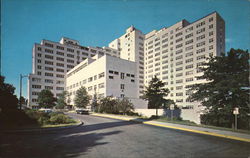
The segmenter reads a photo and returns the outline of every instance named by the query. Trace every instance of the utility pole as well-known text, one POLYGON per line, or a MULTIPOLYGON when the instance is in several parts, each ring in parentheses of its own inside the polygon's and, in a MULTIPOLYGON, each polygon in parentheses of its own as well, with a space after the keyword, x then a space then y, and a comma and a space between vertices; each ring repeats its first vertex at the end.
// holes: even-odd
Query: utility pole
POLYGON ((22 78, 27 77, 29 76, 20 74, 20 90, 19 103, 19 107, 21 111, 22 107, 21 98, 22 96, 22 78))

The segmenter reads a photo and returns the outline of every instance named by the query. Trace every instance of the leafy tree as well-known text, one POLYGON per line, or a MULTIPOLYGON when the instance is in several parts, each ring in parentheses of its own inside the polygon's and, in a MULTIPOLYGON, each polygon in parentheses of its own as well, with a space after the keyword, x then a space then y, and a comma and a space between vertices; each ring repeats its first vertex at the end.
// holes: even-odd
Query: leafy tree
POLYGON ((134 110, 134 106, 133 105, 127 98, 122 98, 124 99, 118 100, 119 112, 122 112, 120 113, 125 114, 131 111, 132 110, 134 110))
POLYGON ((55 106, 56 99, 51 91, 46 89, 43 89, 38 95, 38 103, 39 107, 46 108, 51 108, 55 106))
POLYGON ((18 101, 17 97, 16 96, 15 94, 14 96, 15 87, 13 87, 13 86, 9 84, 4 82, 5 78, 4 76, 0 76, 0 112, 1 110, 5 111, 3 110, 13 109, 17 109, 18 101))
POLYGON ((22 95, 21 98, 20 97, 18 102, 22 104, 22 105, 26 105, 27 103, 27 99, 25 99, 22 95))
POLYGON ((115 114, 119 113, 119 110, 117 100, 110 96, 106 97, 100 100, 99 110, 98 111, 102 113, 104 112, 107 113, 115 113, 115 114))
POLYGON ((67 96, 68 92, 67 91, 63 91, 59 96, 57 100, 56 108, 59 109, 64 109, 67 105, 66 100, 67 102, 67 96))
POLYGON ((76 95, 74 99, 75 106, 81 108, 87 108, 85 107, 89 104, 90 98, 90 97, 87 92, 85 87, 83 87, 79 88, 76 92, 76 95))
POLYGON ((95 93, 94 93, 92 101, 91 108, 93 111, 97 111, 99 109, 97 109, 99 105, 98 102, 97 94, 95 93))
POLYGON ((160 81, 155 75, 149 83, 149 85, 144 92, 143 98, 147 100, 148 100, 148 108, 151 109, 156 109, 156 115, 158 115, 158 109, 162 107, 166 107, 170 105, 173 101, 169 99, 165 99, 164 97, 168 97, 167 96, 170 92, 168 88, 164 88, 165 84, 165 83, 161 81, 160 81))
POLYGON ((246 128, 249 123, 249 119, 247 115, 250 111, 249 98, 249 59, 249 55, 248 51, 231 49, 227 55, 222 54, 222 56, 210 57, 208 63, 204 63, 200 70, 204 71, 204 75, 198 78, 207 80, 209 82, 192 85, 191 89, 194 93, 188 98, 192 101, 199 101, 205 106, 207 110, 207 114, 201 117, 203 122, 203 123, 221 126, 229 127, 233 124, 234 120, 233 109, 238 106, 239 110, 239 128, 246 128))

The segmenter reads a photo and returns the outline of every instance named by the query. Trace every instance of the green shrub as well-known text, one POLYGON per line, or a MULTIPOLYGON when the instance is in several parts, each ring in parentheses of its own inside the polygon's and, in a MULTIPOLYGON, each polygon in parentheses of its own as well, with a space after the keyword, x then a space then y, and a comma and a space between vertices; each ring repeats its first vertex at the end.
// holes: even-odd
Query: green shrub
POLYGON ((125 113, 127 114, 125 115, 132 116, 141 116, 139 113, 131 111, 129 111, 125 113))
POLYGON ((75 121, 67 116, 63 114, 54 114, 56 115, 52 115, 49 120, 50 122, 50 124, 63 124, 74 123, 75 121))

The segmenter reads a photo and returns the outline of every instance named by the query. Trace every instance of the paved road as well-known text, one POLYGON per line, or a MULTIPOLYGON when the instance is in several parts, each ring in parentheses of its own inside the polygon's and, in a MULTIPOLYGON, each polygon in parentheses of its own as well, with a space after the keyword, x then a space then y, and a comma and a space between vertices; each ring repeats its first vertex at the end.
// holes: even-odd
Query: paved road
POLYGON ((1 143, 0 148, 0 157, 3 158, 27 158, 62 158, 66 157, 73 158, 77 157, 90 158, 172 158, 196 158, 209 157, 213 158, 217 157, 221 158, 240 157, 248 158, 250 155, 250 143, 243 142, 210 136, 163 128, 123 121, 85 115, 69 114, 73 117, 80 119, 84 122, 84 125, 76 128, 60 131, 41 134, 36 133, 32 134, 1 134, 0 139, 1 143))

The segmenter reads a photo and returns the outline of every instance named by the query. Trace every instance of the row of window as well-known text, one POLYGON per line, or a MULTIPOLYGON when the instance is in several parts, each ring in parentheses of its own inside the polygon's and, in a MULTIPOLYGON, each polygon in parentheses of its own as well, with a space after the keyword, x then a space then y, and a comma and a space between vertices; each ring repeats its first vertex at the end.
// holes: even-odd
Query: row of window
MULTIPOLYGON (((198 30, 197 29, 196 34, 199 34, 205 32, 206 29, 204 28, 202 28, 198 30)), ((153 47, 154 46, 150 44, 153 44, 153 41, 150 41, 146 44, 148 45, 147 49, 152 49, 153 47)), ((191 33, 187 35, 186 34, 185 39, 187 39, 193 36, 193 33, 191 33)), ((177 43, 183 40, 182 36, 181 38, 176 39, 175 43, 176 42, 177 43)), ((183 34, 181 33, 183 32, 180 32, 178 33, 174 36, 178 37, 183 34)), ((168 41, 168 37, 167 39, 164 39, 161 41, 162 44, 168 41)), ((197 37, 197 40, 201 40, 199 38, 203 39, 204 38, 205 38, 205 35, 202 35, 203 37, 197 37)), ((153 45, 156 47, 161 44, 160 43, 160 42, 158 42, 153 45)), ((209 29, 212 29, 213 28, 213 24, 211 24, 210 26, 209 24, 209 29)), ((213 31, 210 31, 209 34, 209 36, 213 35, 213 31)), ((160 39, 158 36, 155 40, 155 41, 159 41, 160 39)), ((189 30, 188 32, 194 29, 187 29, 189 30)), ((174 44, 172 43, 174 42, 170 42, 170 45, 174 44)), ((173 36, 171 36, 170 39, 173 39, 173 36)), ((165 34, 161 37, 163 38, 164 35, 165 38, 165 34)), ((203 24, 203 22, 199 23, 202 24, 203 24)))
MULTIPOLYGON (((39 83, 41 83, 42 79, 40 78, 32 78, 32 82, 39 83)), ((50 79, 45 79, 44 81, 45 83, 49 83, 53 84, 54 82, 54 80, 50 79)), ((58 80, 56 80, 55 83, 58 84, 64 84, 64 81, 58 80)))
MULTIPOLYGON (((35 89, 40 89, 43 87, 40 85, 32 85, 32 88, 35 89)), ((52 90, 55 88, 52 86, 45 86, 44 89, 52 90)), ((57 87, 54 89, 59 90, 64 90, 64 87, 57 87)), ((35 92, 33 93, 32 91, 32 95, 38 95, 39 93, 40 92, 35 92)))
POLYGON ((89 83, 93 81, 94 80, 96 80, 104 77, 105 75, 105 73, 103 72, 101 73, 97 74, 99 75, 95 75, 92 77, 87 78, 89 79, 85 79, 81 81, 71 85, 67 87, 68 90, 76 87, 81 86, 87 83, 88 82, 89 83))
MULTIPOLYGON (((50 49, 45 48, 44 51, 45 52, 50 54, 54 54, 54 51, 50 49)), ((95 54, 91 54, 86 52, 82 52, 82 56, 83 55, 87 57, 90 55, 91 57, 95 56, 95 54)), ((61 56, 65 56, 65 53, 60 51, 56 51, 56 54, 61 56)), ((66 53, 67 58, 68 57, 73 58, 76 57, 72 54, 70 54, 66 53)), ((74 49, 67 48, 67 51, 70 52, 74 52, 74 49)), ((37 47, 37 48, 38 51, 42 51, 42 48, 41 47, 37 47)), ((78 50, 77 53, 78 57, 80 54, 80 53, 78 50)), ((103 52, 99 51, 99 54, 104 54, 103 52)), ((40 56, 41 56, 41 54, 37 55, 40 56)), ((116 52, 112 52, 115 53, 116 55, 116 52)), ((90 52, 93 53, 93 51, 90 52)), ((96 53, 96 50, 95 51, 96 53)))

